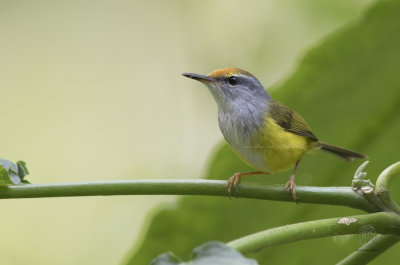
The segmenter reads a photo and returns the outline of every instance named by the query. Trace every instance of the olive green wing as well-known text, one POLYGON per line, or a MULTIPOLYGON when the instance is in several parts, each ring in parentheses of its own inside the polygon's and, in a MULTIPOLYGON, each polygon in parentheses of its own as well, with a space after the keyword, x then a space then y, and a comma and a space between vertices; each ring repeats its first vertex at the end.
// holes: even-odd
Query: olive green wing
POLYGON ((317 137, 313 133, 310 128, 302 117, 294 111, 288 107, 281 103, 275 100, 271 99, 269 101, 269 111, 268 115, 280 126, 286 131, 299 135, 307 137, 313 140, 318 141, 317 137))

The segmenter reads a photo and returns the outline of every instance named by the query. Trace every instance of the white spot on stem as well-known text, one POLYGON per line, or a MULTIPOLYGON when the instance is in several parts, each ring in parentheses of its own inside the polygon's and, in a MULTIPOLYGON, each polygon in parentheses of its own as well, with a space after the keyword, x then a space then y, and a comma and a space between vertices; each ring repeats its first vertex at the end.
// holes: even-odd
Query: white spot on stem
POLYGON ((344 217, 339 219, 338 219, 337 223, 340 224, 344 224, 348 226, 352 223, 354 223, 358 221, 358 219, 353 217, 344 217))

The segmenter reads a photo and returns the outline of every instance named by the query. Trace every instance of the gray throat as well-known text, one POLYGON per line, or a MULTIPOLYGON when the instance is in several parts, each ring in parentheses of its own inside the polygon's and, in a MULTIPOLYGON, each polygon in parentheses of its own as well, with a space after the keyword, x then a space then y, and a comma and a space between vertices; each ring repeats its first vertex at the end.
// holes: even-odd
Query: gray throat
POLYGON ((218 106, 218 120, 220 129, 226 140, 234 149, 241 148, 247 145, 251 145, 251 140, 253 135, 258 132, 260 128, 264 126, 265 117, 268 107, 268 102, 270 98, 262 97, 258 98, 248 99, 245 98, 237 99, 224 106, 218 106))

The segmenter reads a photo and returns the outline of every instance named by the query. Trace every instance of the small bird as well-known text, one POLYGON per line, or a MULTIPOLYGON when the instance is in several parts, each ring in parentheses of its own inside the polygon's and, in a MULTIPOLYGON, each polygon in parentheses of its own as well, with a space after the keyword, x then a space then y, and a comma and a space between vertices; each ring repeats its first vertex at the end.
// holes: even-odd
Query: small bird
POLYGON ((286 184, 284 190, 290 189, 293 198, 297 203, 295 177, 298 166, 304 154, 312 151, 321 150, 331 153, 347 161, 351 161, 355 158, 368 158, 363 154, 319 141, 303 118, 289 107, 271 98, 262 85, 251 73, 238 68, 225 68, 216 70, 207 75, 202 75, 191 73, 182 73, 183 76, 202 82, 208 87, 218 106, 218 120, 220 129, 225 139, 237 155, 247 164, 258 171, 250 172, 238 172, 228 179, 226 186, 229 198, 231 198, 231 190, 233 185, 236 189, 242 177, 253 175, 268 174, 288 170, 294 166, 293 172, 286 184))

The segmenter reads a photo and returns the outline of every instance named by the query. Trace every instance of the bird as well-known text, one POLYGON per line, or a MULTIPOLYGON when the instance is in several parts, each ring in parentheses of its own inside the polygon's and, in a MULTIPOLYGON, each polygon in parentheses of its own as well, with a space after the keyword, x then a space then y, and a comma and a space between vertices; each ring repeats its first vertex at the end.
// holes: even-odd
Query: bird
POLYGON ((352 161, 356 158, 364 159, 368 157, 358 152, 333 145, 320 141, 303 118, 293 110, 287 106, 272 98, 257 78, 247 71, 234 67, 216 69, 207 75, 203 75, 192 73, 182 73, 185 77, 199 81, 207 86, 217 104, 218 112, 218 123, 223 136, 232 149, 246 164, 256 170, 251 172, 236 172, 227 180, 226 185, 228 195, 231 199, 232 185, 238 193, 237 187, 242 177, 246 176, 276 173, 294 168, 292 173, 284 187, 285 192, 289 191, 293 199, 297 204, 295 177, 300 162, 304 154, 320 150, 333 154, 347 161, 352 161))

